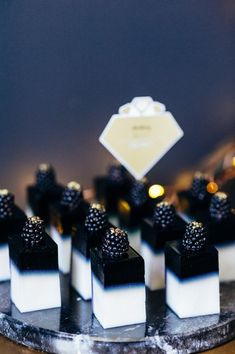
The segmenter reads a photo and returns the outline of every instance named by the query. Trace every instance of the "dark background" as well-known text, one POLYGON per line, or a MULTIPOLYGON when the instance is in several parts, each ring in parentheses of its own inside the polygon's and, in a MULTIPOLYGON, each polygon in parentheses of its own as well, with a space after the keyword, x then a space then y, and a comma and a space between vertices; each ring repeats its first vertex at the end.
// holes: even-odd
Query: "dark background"
POLYGON ((235 0, 194 1, 190 0, 92 0, 0 0, 0 184, 16 193, 17 200, 23 203, 26 184, 32 181, 35 168, 41 162, 51 162, 56 167, 60 181, 78 180, 86 187, 91 186, 92 176, 103 173, 113 157, 98 143, 98 138, 111 115, 117 112, 118 107, 139 95, 149 95, 166 104, 185 132, 185 136, 158 164, 149 174, 150 179, 168 184, 177 171, 196 163, 220 142, 235 131, 235 0))

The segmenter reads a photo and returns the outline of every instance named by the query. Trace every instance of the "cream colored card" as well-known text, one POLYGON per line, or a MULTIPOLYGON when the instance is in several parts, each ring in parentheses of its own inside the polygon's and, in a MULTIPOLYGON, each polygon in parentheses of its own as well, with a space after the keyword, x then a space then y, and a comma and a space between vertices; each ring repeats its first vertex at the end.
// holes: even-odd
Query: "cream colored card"
POLYGON ((137 179, 143 178, 149 171, 170 149, 183 135, 182 130, 171 113, 166 111, 166 106, 158 102, 153 101, 151 97, 136 97, 129 103, 124 105, 119 108, 119 113, 113 115, 104 130, 99 139, 100 141, 119 162, 137 179))

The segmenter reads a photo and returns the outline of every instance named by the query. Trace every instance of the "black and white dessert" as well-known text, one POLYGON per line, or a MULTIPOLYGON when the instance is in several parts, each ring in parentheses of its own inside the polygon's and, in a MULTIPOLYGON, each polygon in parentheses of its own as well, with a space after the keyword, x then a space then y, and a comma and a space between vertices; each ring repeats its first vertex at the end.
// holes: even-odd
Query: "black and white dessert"
POLYGON ((132 179, 126 169, 122 165, 114 164, 109 166, 106 176, 99 176, 95 178, 94 183, 96 198, 98 202, 104 205, 109 217, 110 222, 116 225, 118 224, 118 215, 117 217, 118 202, 120 198, 124 197, 128 194, 131 187, 132 179))
POLYGON ((210 203, 211 193, 209 193, 207 186, 210 181, 207 175, 203 174, 199 172, 196 172, 193 179, 191 187, 187 190, 179 191, 178 196, 180 205, 180 209, 185 213, 192 219, 195 219, 197 213, 207 209, 210 203))
POLYGON ((202 223, 194 221, 187 226, 182 240, 174 241, 167 243, 165 252, 166 272, 166 304, 181 318, 193 317, 198 316, 214 314, 218 314, 220 310, 219 279, 218 252, 214 246, 208 244, 207 239, 207 233, 205 228, 202 223))
POLYGON ((166 242, 182 238, 185 231, 186 225, 185 221, 179 217, 176 213, 175 207, 171 204, 165 201, 157 204, 155 207, 153 217, 143 219, 141 223, 141 254, 145 262, 145 285, 151 290, 163 289, 165 285, 165 264, 164 247, 166 242))
POLYGON ((18 233, 22 228, 27 218, 25 214, 19 207, 15 205, 14 200, 14 195, 6 189, 0 189, 0 281, 10 280, 9 254, 8 238, 13 235, 18 233))
POLYGON ((71 264, 72 232, 73 228, 79 223, 84 221, 86 215, 88 211, 89 205, 84 199, 82 190, 81 185, 76 182, 71 181, 64 190, 60 201, 52 206, 51 207, 51 225, 50 232, 51 236, 58 246, 59 269, 63 274, 67 274, 70 272, 71 264))
POLYGON ((35 176, 36 182, 35 184, 27 187, 27 201, 28 207, 27 205, 26 213, 28 217, 36 215, 43 219, 46 224, 49 224, 50 218, 50 206, 54 203, 58 201, 61 197, 64 188, 62 185, 58 184, 56 180, 56 176, 54 168, 49 164, 44 163, 39 165, 38 169, 35 176))
POLYGON ((99 204, 92 204, 89 209, 88 214, 85 219, 84 223, 79 223, 76 228, 73 236, 72 257, 72 285, 77 292, 86 300, 90 300, 92 296, 91 283, 91 272, 90 249, 100 244, 105 231, 110 225, 108 222, 108 217, 106 212, 103 206, 99 204))
POLYGON ((228 194, 221 192, 217 192, 212 196, 209 208, 207 212, 201 215, 201 219, 205 224, 209 232, 210 242, 215 245, 219 253, 219 272, 221 281, 230 281, 235 280, 235 216, 234 212, 231 208, 231 206, 228 194))
POLYGON ((128 234, 130 244, 136 251, 140 251, 140 238, 141 234, 140 229, 140 223, 141 219, 148 216, 152 214, 153 209, 152 206, 152 202, 148 195, 148 186, 145 179, 144 180, 136 181, 133 184, 129 194, 126 197, 119 200, 118 208, 119 216, 119 221, 120 227, 126 230, 128 234))
POLYGON ((126 232, 118 228, 112 228, 107 229, 100 248, 91 249, 92 284, 92 298, 93 312, 103 328, 109 328, 141 323, 146 321, 145 293, 144 272, 144 260, 133 248, 129 247, 128 237, 126 232))
POLYGON ((9 242, 11 281, 11 299, 20 312, 26 312, 59 307, 61 306, 60 280, 59 278, 57 245, 44 230, 44 222, 37 216, 28 218, 21 233, 10 238, 9 242))

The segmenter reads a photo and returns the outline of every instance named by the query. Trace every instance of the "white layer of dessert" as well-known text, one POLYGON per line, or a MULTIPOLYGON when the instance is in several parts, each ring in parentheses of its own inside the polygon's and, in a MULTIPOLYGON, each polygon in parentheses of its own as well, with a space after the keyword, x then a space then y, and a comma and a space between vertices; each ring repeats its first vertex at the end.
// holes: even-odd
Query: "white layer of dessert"
POLYGON ((153 291, 156 290, 161 289, 165 287, 165 259, 164 252, 163 250, 156 253, 154 252, 150 246, 146 242, 142 241, 141 243, 141 247, 140 252, 143 258, 144 258, 145 266, 145 283, 148 288, 153 291))
POLYGON ((93 312, 103 328, 110 328, 141 323, 146 322, 146 308, 145 303, 146 299, 145 290, 145 286, 140 284, 128 284, 115 286, 106 288, 101 283, 93 274, 92 276, 92 289, 93 293, 92 296, 93 312))
POLYGON ((20 272, 16 265, 12 262, 10 263, 11 273, 11 299, 20 312, 27 312, 40 310, 59 307, 61 306, 61 298, 60 285, 59 272, 46 270, 40 271, 36 270, 20 272))
POLYGON ((7 242, 6 244, 4 244, 0 245, 0 281, 10 280, 10 271, 9 254, 9 247, 7 242))
POLYGON ((214 246, 217 248, 219 257, 219 273, 220 281, 231 281, 235 280, 235 242, 234 242, 226 244, 222 245, 220 245, 222 244, 214 246))
POLYGON ((92 296, 91 281, 91 264, 90 259, 88 259, 76 249, 74 248, 73 247, 72 256, 72 274, 71 279, 72 285, 77 292, 81 295, 84 300, 90 300, 92 296))
POLYGON ((25 213, 28 218, 33 216, 34 214, 30 206, 27 206, 25 210, 25 213))
POLYGON ((176 276, 173 272, 166 268, 166 302, 169 307, 181 318, 193 317, 205 315, 216 314, 220 313, 220 305, 219 282, 219 273, 209 273, 201 276, 197 276, 189 278, 183 279, 183 280, 176 276))
POLYGON ((71 265, 71 257, 72 239, 71 235, 60 235, 60 234, 54 226, 52 226, 50 232, 50 234, 52 238, 56 243, 58 247, 58 261, 59 269, 63 274, 67 274, 70 273, 71 265))
POLYGON ((141 232, 139 228, 133 231, 127 230, 128 236, 128 238, 130 245, 135 251, 140 252, 141 235, 141 232))

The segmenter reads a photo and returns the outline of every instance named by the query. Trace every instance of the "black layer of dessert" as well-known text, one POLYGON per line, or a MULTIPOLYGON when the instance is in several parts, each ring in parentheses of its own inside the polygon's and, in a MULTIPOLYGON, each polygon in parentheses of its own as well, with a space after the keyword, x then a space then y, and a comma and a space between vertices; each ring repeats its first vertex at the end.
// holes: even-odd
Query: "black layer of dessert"
POLYGON ((33 214, 41 217, 45 222, 45 223, 49 223, 50 217, 50 212, 49 210, 51 205, 56 202, 61 198, 64 188, 64 187, 57 182, 55 172, 52 166, 47 164, 41 164, 36 172, 36 181, 35 185, 27 186, 27 199, 28 205, 32 211, 33 214))
POLYGON ((148 195, 148 183, 144 180, 140 180, 142 181, 137 181, 133 183, 129 193, 126 197, 119 200, 118 209, 120 226, 126 229, 134 228, 139 226, 141 219, 150 215, 153 213, 153 208, 152 201, 148 195))
POLYGON ((181 239, 185 231, 186 226, 186 222, 179 217, 176 213, 174 206, 166 202, 161 202, 155 207, 154 212, 152 217, 145 218, 141 222, 141 238, 142 242, 146 242, 151 248, 155 252, 164 249, 164 246, 167 241, 181 239))
POLYGON ((38 217, 35 216, 28 219, 23 228, 22 233, 9 238, 9 245, 10 257, 11 259, 20 271, 39 270, 58 270, 58 259, 57 246, 51 238, 44 230, 44 224, 42 220, 38 217))
POLYGON ((215 247, 207 243, 207 238, 205 229, 202 225, 202 223, 193 222, 187 226, 184 236, 183 240, 173 241, 166 244, 165 253, 165 260, 166 268, 168 269, 181 279, 191 278, 196 276, 214 272, 218 272, 218 252, 215 247))
POLYGON ((90 258, 90 249, 99 245, 104 235, 106 229, 112 226, 108 221, 107 215, 103 206, 99 204, 92 204, 89 208, 87 215, 83 223, 76 224, 76 228, 74 228, 73 237, 73 247, 78 250, 81 254, 87 258, 90 258))
POLYGON ((104 205, 107 212, 116 212, 119 199, 127 195, 131 187, 132 179, 125 168, 120 165, 111 165, 108 170, 107 176, 101 176, 95 178, 94 183, 95 191, 97 200, 104 205))
POLYGON ((212 196, 210 204, 208 210, 200 213, 200 218, 208 229, 209 233, 210 242, 214 244, 224 244, 232 241, 233 243, 235 240, 235 215, 231 207, 231 206, 228 194, 221 192, 217 192, 212 196))
POLYGON ((8 242, 8 238, 9 236, 17 234, 22 228, 27 218, 25 214, 19 207, 15 205, 14 200, 14 195, 10 193, 7 189, 1 189, 0 192, 0 234, 1 232, 0 239, 0 244, 4 244, 8 242))
POLYGON ((194 216, 200 211, 205 210, 208 208, 210 201, 211 197, 211 193, 208 192, 207 187, 209 182, 210 182, 207 176, 202 174, 202 173, 197 172, 195 175, 190 189, 181 191, 178 194, 179 201, 182 211, 190 215, 194 216))
POLYGON ((117 285, 122 285, 130 283, 133 284, 144 283, 144 261, 142 257, 129 246, 126 233, 118 228, 111 228, 106 231, 105 239, 102 247, 93 249, 91 251, 91 256, 92 272, 105 287, 117 285))
POLYGON ((61 236, 66 235, 66 236, 71 234, 73 228, 76 224, 84 222, 85 218, 88 213, 89 208, 89 204, 84 200, 81 186, 78 183, 71 181, 64 190, 61 197, 60 201, 51 206, 50 211, 51 209, 51 224, 56 227, 61 236))

